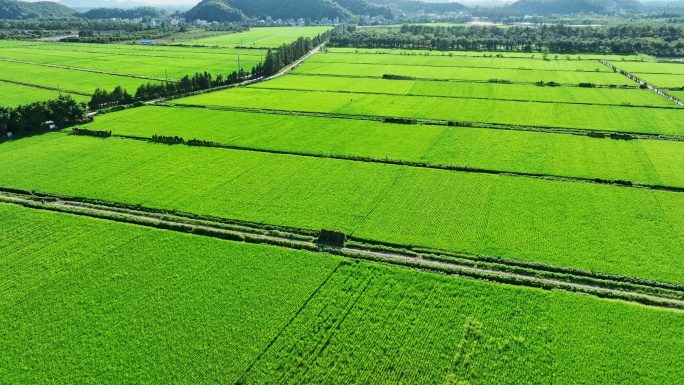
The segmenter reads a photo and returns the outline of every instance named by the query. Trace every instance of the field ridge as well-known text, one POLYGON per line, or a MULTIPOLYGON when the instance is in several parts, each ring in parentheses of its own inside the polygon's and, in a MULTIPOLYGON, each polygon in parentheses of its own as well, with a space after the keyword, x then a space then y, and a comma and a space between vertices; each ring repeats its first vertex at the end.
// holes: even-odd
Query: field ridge
POLYGON ((493 257, 481 257, 477 262, 453 256, 428 253, 419 253, 404 249, 399 249, 355 242, 344 248, 334 248, 317 243, 315 239, 307 240, 281 232, 270 234, 258 234, 258 228, 253 228, 251 232, 245 229, 233 228, 227 229, 225 225, 205 218, 197 222, 189 219, 193 216, 175 218, 173 213, 148 211, 141 207, 118 208, 118 204, 97 201, 90 203, 81 199, 71 200, 65 197, 36 193, 23 193, 19 190, 1 188, 0 200, 6 204, 19 205, 30 209, 55 211, 69 214, 137 225, 228 240, 268 245, 298 250, 306 250, 350 258, 397 265, 415 269, 482 280, 547 289, 557 289, 640 303, 652 306, 678 309, 684 311, 684 285, 678 285, 619 276, 604 275, 572 270, 559 267, 532 264, 521 267, 493 257))
MULTIPOLYGON (((614 138, 618 140, 631 139, 638 139, 684 142, 684 135, 660 134, 655 133, 623 131, 609 131, 605 130, 568 128, 549 126, 518 125, 469 121, 458 121, 459 125, 463 127, 526 131, 556 134, 576 135, 611 138, 611 135, 618 134, 625 138, 614 138)), ((384 121, 388 119, 407 119, 389 116, 320 112, 295 110, 260 108, 225 106, 218 105, 182 103, 169 101, 155 103, 156 106, 204 109, 269 114, 279 114, 283 115, 362 120, 384 121)), ((417 124, 436 125, 449 125, 449 120, 416 118, 417 124)))
MULTIPOLYGON (((212 148, 282 155, 317 158, 369 163, 377 163, 381 164, 440 170, 480 174, 497 175, 503 175, 515 177, 528 178, 577 183, 587 183, 630 188, 637 188, 680 193, 684 193, 684 187, 639 183, 627 180, 613 180, 598 178, 587 178, 538 173, 509 171, 435 163, 409 161, 397 159, 356 156, 350 155, 348 156, 299 151, 290 151, 261 148, 246 146, 212 143, 204 146, 212 148)), ((153 143, 162 143, 153 138, 129 135, 113 134, 112 137, 153 143)), ((177 142, 175 143, 164 143, 170 145, 198 146, 187 142, 177 142)), ((210 142, 200 139, 193 139, 200 142, 210 142)))
MULTIPOLYGON (((537 100, 516 99, 508 98, 484 97, 441 95, 413 94, 401 94, 385 92, 356 91, 336 90, 325 90, 321 89, 313 90, 308 90, 279 87, 260 86, 263 89, 289 91, 298 91, 314 93, 334 93, 343 94, 376 95, 387 95, 407 97, 434 98, 438 99, 489 100, 529 103, 556 104, 585 105, 596 105, 596 103, 575 101, 559 101, 537 100)), ((629 108, 649 108, 672 109, 672 106, 637 105, 612 103, 601 103, 601 106, 607 106, 629 108)))
POLYGON ((167 81, 166 79, 146 76, 111 72, 93 69, 79 67, 75 67, 59 65, 42 63, 37 63, 33 62, 10 59, 4 58, 0 58, 0 61, 3 61, 21 64, 40 66, 51 68, 56 68, 69 70, 76 71, 86 72, 109 75, 115 76, 149 80, 160 81, 167 81))

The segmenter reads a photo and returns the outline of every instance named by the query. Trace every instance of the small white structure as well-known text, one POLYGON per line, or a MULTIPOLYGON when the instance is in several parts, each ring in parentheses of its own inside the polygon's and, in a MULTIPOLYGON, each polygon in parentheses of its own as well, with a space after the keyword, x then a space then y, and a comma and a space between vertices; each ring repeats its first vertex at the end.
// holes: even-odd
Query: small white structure
POLYGON ((11 132, 7 132, 7 134, 6 134, 9 139, 12 139, 13 137, 13 133, 11 132))
POLYGON ((141 45, 156 45, 156 42, 153 40, 141 40, 141 45))
POLYGON ((49 128, 50 130, 54 130, 58 128, 57 127, 54 123, 50 124, 49 123, 49 128))

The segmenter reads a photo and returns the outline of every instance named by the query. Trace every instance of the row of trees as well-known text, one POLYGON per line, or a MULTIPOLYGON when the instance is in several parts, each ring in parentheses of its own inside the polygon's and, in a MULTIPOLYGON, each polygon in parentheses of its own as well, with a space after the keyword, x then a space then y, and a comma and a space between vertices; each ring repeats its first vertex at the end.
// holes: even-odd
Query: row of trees
POLYGON ((300 37, 290 45, 285 44, 274 50, 269 50, 263 65, 263 71, 262 76, 270 76, 275 74, 286 66, 294 62, 305 55, 315 47, 323 43, 328 40, 334 31, 343 31, 339 26, 337 29, 325 32, 312 39, 300 37))
POLYGON ((291 44, 285 44, 276 49, 268 50, 264 63, 256 66, 249 71, 240 68, 239 71, 234 71, 227 76, 220 75, 213 77, 209 72, 197 73, 191 77, 187 75, 177 82, 151 83, 141 85, 133 95, 118 85, 112 92, 98 88, 93 95, 88 105, 90 109, 97 109, 129 104, 206 90, 217 87, 231 85, 257 78, 274 75, 284 67, 294 62, 325 41, 330 37, 330 31, 312 38, 299 38, 291 44))
POLYGON ((16 107, 0 107, 0 133, 2 137, 6 137, 7 133, 11 133, 15 136, 21 136, 48 130, 50 125, 46 122, 53 122, 56 126, 61 127, 79 123, 86 119, 86 115, 87 109, 85 104, 76 102, 74 99, 67 95, 54 100, 38 102, 16 107))
POLYGON ((234 71, 226 77, 219 75, 214 78, 209 72, 197 73, 191 77, 187 75, 177 82, 153 83, 142 84, 133 95, 118 85, 112 92, 97 88, 87 106, 91 109, 97 109, 130 104, 178 95, 186 94, 192 92, 206 90, 217 87, 235 84, 249 79, 259 77, 263 70, 261 65, 252 68, 251 72, 245 72, 243 68, 239 71, 234 71))
POLYGON ((684 54, 684 27, 671 25, 658 26, 647 24, 645 25, 625 25, 605 27, 574 27, 562 25, 543 25, 535 27, 522 27, 518 26, 505 28, 493 26, 465 26, 439 27, 416 25, 405 25, 398 29, 354 29, 337 30, 330 39, 330 46, 343 46, 373 48, 424 49, 442 50, 503 51, 540 52, 544 49, 556 52, 579 53, 604 53, 626 54, 641 53, 664 56, 684 54))
POLYGON ((82 30, 119 30, 121 29, 129 31, 136 30, 141 30, 146 27, 140 23, 131 21, 126 22, 119 20, 93 20, 73 18, 67 19, 39 19, 17 20, 0 20, 0 30, 42 30, 59 31, 82 30))

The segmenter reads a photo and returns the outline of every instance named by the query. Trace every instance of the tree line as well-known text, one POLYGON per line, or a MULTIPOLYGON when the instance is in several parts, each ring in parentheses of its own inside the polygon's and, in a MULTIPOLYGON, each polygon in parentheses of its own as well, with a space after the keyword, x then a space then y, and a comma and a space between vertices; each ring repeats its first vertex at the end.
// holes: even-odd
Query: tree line
POLYGON ((91 110, 130 104, 206 90, 222 86, 226 86, 273 75, 277 73, 286 66, 294 62, 325 41, 329 38, 331 30, 312 38, 299 38, 290 44, 285 44, 275 49, 268 49, 264 62, 252 67, 251 72, 241 68, 225 76, 219 74, 215 77, 208 72, 196 73, 192 76, 186 75, 177 82, 151 83, 143 84, 136 90, 135 94, 131 94, 120 86, 111 91, 104 90, 99 88, 95 90, 88 105, 91 110))
POLYGON ((76 102, 73 98, 67 95, 63 95, 53 100, 37 102, 16 107, 0 107, 0 133, 3 138, 9 133, 16 137, 49 130, 49 122, 53 122, 58 128, 79 123, 85 120, 87 111, 85 104, 76 102))
POLYGON ((99 88, 95 90, 88 105, 91 110, 112 107, 120 105, 125 105, 184 94, 197 91, 208 90, 217 87, 235 84, 250 79, 259 77, 263 70, 263 66, 258 65, 248 72, 243 69, 239 71, 234 71, 226 77, 220 75, 213 77, 209 72, 197 73, 191 77, 187 75, 177 82, 149 83, 141 85, 133 95, 119 85, 111 92, 99 88))
POLYGON ((418 25, 405 25, 400 28, 357 29, 353 28, 337 29, 330 38, 330 46, 376 48, 450 50, 540 52, 545 49, 555 52, 574 53, 600 53, 629 54, 642 53, 651 55, 666 56, 681 55, 684 51, 684 26, 674 25, 635 24, 627 25, 592 27, 574 27, 565 25, 516 26, 503 28, 495 26, 461 26, 441 27, 418 25))
POLYGON ((327 41, 335 31, 342 30, 339 27, 334 30, 327 31, 318 35, 312 39, 301 37, 289 45, 285 44, 274 50, 269 49, 263 64, 263 76, 270 76, 275 74, 283 68, 291 64, 305 55, 315 47, 327 41))

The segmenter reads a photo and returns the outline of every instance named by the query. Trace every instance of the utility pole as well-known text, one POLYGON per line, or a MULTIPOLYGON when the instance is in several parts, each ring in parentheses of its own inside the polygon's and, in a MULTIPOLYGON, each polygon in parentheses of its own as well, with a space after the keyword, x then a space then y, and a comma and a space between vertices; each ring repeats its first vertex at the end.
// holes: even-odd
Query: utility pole
POLYGON ((240 78, 241 72, 241 67, 240 56, 239 54, 237 58, 238 60, 238 79, 240 78))
POLYGON ((61 89, 59 85, 60 84, 57 84, 58 92, 61 97, 61 89))
POLYGON ((166 83, 168 83, 168 73, 166 68, 165 70, 165 75, 166 83))

